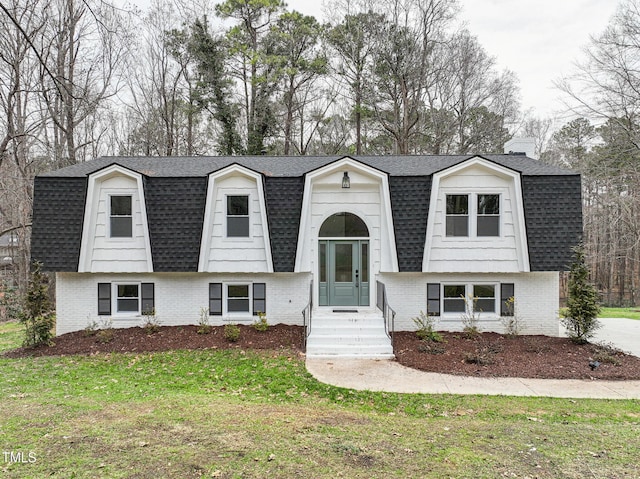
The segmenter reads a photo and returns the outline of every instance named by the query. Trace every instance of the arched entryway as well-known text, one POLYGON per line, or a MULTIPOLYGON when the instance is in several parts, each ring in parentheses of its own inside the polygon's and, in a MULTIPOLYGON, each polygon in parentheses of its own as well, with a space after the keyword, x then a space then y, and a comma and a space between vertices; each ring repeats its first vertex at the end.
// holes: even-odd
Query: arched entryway
POLYGON ((361 218, 354 214, 346 212, 340 212, 329 217, 324 221, 320 229, 318 242, 319 262, 319 306, 369 306, 369 268, 370 261, 369 232, 367 226, 361 218))

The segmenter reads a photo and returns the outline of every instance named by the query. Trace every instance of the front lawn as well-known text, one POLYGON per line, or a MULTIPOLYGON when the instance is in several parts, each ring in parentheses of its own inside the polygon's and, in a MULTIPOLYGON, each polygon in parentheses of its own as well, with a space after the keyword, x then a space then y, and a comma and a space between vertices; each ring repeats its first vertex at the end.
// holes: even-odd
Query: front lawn
POLYGON ((640 307, 622 308, 603 307, 599 315, 600 318, 625 318, 637 320, 640 320, 640 307))
MULTIPOLYGON (((573 478, 592 477, 640 477, 640 402, 620 401, 374 393, 354 391, 320 384, 306 372, 302 358, 290 351, 208 350, 13 359, 0 359, 0 432, 0 470, 2 477, 162 478, 429 477, 483 478, 506 477, 573 478)), ((20 342, 9 337, 16 331, 0 329, 0 344, 20 342)))

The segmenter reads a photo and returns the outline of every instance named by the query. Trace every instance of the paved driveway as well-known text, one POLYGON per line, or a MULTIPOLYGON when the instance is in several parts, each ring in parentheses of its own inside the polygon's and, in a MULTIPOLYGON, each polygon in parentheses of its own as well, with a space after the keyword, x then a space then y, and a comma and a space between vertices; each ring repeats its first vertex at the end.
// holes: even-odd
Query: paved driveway
POLYGON ((615 346, 624 351, 640 357, 640 320, 635 320, 619 318, 601 318, 602 327, 596 333, 595 337, 590 342, 596 342, 603 341, 607 343, 611 343, 615 346))

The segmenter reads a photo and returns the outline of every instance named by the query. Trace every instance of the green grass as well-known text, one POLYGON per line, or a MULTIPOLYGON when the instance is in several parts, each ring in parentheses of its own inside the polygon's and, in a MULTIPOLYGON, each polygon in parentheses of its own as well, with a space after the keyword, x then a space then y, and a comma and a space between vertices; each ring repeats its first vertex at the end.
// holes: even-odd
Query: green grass
MULTIPOLYGON (((342 477, 385 478, 389 477, 480 478, 509 477, 571 478, 592 477, 640 477, 640 402, 359 392, 320 384, 306 372, 303 361, 286 351, 259 353, 254 352, 205 350, 44 358, 0 359, 0 449, 26 461, 13 464, 0 455, 0 476, 11 478, 59 477, 64 478, 249 478, 342 477), (30 452, 35 462, 28 462, 30 452)), ((17 343, 14 328, 0 329, 0 344, 17 343)))
POLYGON ((603 307, 599 316, 601 318, 625 318, 637 320, 640 320, 640 307, 623 308, 619 308, 603 307))
POLYGON ((16 347, 20 346, 24 338, 24 328, 18 321, 9 321, 5 322, 0 322, 0 353, 7 350, 16 348, 16 347))

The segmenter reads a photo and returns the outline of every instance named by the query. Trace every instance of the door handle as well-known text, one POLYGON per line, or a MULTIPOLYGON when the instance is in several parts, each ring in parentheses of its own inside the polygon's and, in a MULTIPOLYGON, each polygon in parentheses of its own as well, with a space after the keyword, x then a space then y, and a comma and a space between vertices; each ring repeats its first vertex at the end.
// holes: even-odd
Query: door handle
POLYGON ((355 282, 355 287, 359 287, 359 283, 358 278, 359 277, 358 270, 356 270, 355 277, 356 281, 355 282))

